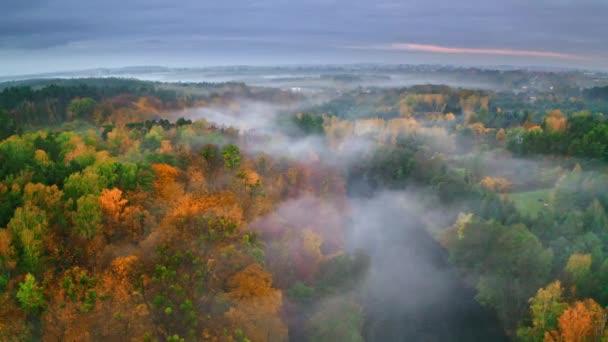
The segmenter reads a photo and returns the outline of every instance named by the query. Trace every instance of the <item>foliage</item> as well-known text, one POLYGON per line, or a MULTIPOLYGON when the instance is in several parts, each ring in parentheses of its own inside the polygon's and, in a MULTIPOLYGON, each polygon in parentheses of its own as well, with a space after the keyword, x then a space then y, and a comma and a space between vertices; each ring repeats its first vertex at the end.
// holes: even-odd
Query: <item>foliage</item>
POLYGON ((474 219, 461 230, 459 238, 449 240, 450 259, 457 265, 477 276, 477 299, 484 305, 494 309, 507 328, 514 329, 518 321, 525 312, 527 300, 534 292, 538 288, 547 281, 550 271, 552 255, 550 251, 545 249, 534 235, 524 226, 505 227, 493 221, 482 221, 478 219, 474 219))
POLYGON ((97 104, 95 100, 91 98, 86 97, 84 98, 75 98, 68 104, 67 109, 69 116, 73 118, 86 118, 91 117, 95 108, 96 104, 97 104))
POLYGON ((530 299, 530 312, 532 319, 532 327, 527 327, 518 329, 517 334, 518 338, 523 341, 543 341, 545 337, 545 332, 557 329, 558 325, 558 319, 564 312, 568 308, 568 304, 564 302, 563 294, 563 290, 559 281, 555 281, 544 288, 539 289, 534 297, 530 299))
MULTIPOLYGON (((456 220, 441 238, 451 261, 475 290, 478 302, 495 312, 509 336, 527 341, 596 341, 605 335, 604 306, 608 304, 608 180, 603 162, 608 160, 608 123, 603 115, 580 110, 605 107, 605 89, 556 89, 553 94, 537 93, 535 103, 525 94, 490 92, 435 86, 418 86, 396 89, 353 89, 302 113, 281 115, 281 132, 295 139, 309 134, 327 144, 322 154, 311 150, 304 159, 256 152, 273 139, 256 132, 241 132, 207 122, 160 116, 208 106, 232 112, 246 99, 263 99, 289 104, 300 97, 284 91, 235 84, 169 84, 116 79, 51 80, 4 86, 0 92, 0 228, 0 261, 0 340, 60 340, 284 341, 291 337, 310 341, 362 341, 367 317, 358 290, 371 264, 368 255, 344 252, 350 208, 347 195, 367 195, 382 190, 412 190, 427 222, 456 220), (532 156, 517 173, 504 170, 521 164, 509 154, 532 156), (543 153, 579 159, 544 158, 543 153)), ((349 83, 357 77, 334 75, 330 79, 349 83)), ((506 71, 503 78, 517 77, 506 71)))
POLYGON ((225 167, 231 170, 234 170, 240 167, 241 162, 241 158, 240 151, 236 145, 231 144, 224 147, 221 152, 222 158, 223 158, 225 167))
POLYGON ((41 288, 36 279, 32 274, 28 273, 25 277, 24 281, 19 284, 19 289, 16 295, 23 309, 29 313, 33 314, 37 314, 42 309, 45 304, 45 301, 42 286, 41 288))

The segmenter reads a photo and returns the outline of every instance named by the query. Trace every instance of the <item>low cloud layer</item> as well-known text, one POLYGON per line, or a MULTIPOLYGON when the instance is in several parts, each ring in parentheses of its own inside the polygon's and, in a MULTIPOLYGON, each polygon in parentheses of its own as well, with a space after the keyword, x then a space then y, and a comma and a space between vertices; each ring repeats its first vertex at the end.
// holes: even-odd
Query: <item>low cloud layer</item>
POLYGON ((590 58, 582 55, 562 53, 547 51, 525 50, 503 49, 465 48, 467 47, 452 47, 433 45, 398 43, 394 43, 385 48, 389 50, 396 50, 415 51, 435 53, 446 54, 464 54, 487 55, 518 56, 562 59, 577 60, 589 60, 590 58))

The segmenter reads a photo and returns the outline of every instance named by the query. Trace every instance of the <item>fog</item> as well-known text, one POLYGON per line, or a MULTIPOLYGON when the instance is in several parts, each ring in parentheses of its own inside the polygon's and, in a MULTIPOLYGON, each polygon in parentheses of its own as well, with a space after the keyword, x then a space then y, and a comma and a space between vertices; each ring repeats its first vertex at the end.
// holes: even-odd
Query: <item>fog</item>
MULTIPOLYGON (((274 212, 255 221, 251 226, 263 235, 274 236, 281 233, 286 226, 297 231, 311 230, 322 236, 324 243, 322 248, 327 255, 344 248, 350 254, 362 253, 370 258, 369 266, 355 288, 317 303, 310 315, 318 311, 328 310, 349 300, 355 300, 362 305, 366 321, 365 338, 369 341, 404 340, 429 341, 506 339, 493 313, 481 307, 474 299, 474 291, 448 263, 446 253, 437 240, 445 230, 451 226, 462 209, 460 205, 445 206, 425 188, 409 187, 401 191, 382 190, 361 194, 354 189, 345 204, 335 199, 304 193, 279 205, 274 212)), ((285 127, 278 126, 279 118, 293 108, 304 109, 302 104, 287 106, 241 99, 230 105, 213 105, 172 114, 183 116, 193 120, 204 120, 220 126, 239 128, 245 152, 254 155, 261 152, 303 163, 317 169, 327 167, 346 173, 348 169, 371 154, 378 145, 378 135, 386 134, 385 128, 372 127, 344 139, 336 146, 332 146, 324 136, 292 136, 282 133, 285 127), (255 139, 255 143, 248 144, 248 139, 255 139)), ((440 151, 452 151, 456 148, 454 139, 441 128, 420 126, 416 131, 418 138, 440 151)), ((490 153, 482 154, 481 164, 487 164, 489 173, 508 170, 517 170, 530 166, 533 162, 498 157, 490 153)), ((298 341, 298 327, 291 326, 292 339, 298 341)), ((295 235, 289 245, 298 246, 301 236, 295 235)), ((267 248, 267 261, 273 263, 272 247, 267 248)))
POLYGON ((420 341, 472 341, 487 340, 498 341, 504 339, 501 328, 490 313, 479 306, 473 299, 474 291, 465 286, 456 271, 448 265, 445 252, 428 233, 429 225, 448 227, 455 218, 454 211, 437 205, 436 200, 426 206, 421 203, 421 195, 416 192, 382 192, 370 198, 359 198, 351 200, 352 210, 351 224, 348 230, 348 244, 350 249, 363 251, 370 256, 370 268, 361 286, 361 290, 367 317, 370 323, 366 330, 366 340, 373 341, 415 340, 420 341))
MULTIPOLYGON (((547 89, 551 84, 542 84, 519 71, 504 67, 472 68, 444 66, 396 64, 354 64, 352 65, 290 65, 273 67, 245 66, 173 68, 158 66, 138 66, 118 68, 105 68, 9 76, 0 77, 0 82, 34 79, 107 77, 130 78, 148 81, 186 83, 211 82, 242 82, 252 86, 280 88, 306 94, 316 94, 322 92, 342 92, 358 88, 389 87, 405 87, 423 84, 445 85, 456 87, 502 91, 515 91, 523 87, 530 89, 547 89)), ((605 79, 580 72, 575 79, 568 79, 581 87, 596 85, 598 81, 606 83, 605 79)), ((537 72, 562 71, 565 69, 547 69, 530 67, 537 72)), ((566 75, 553 74, 558 78, 569 77, 566 75)))

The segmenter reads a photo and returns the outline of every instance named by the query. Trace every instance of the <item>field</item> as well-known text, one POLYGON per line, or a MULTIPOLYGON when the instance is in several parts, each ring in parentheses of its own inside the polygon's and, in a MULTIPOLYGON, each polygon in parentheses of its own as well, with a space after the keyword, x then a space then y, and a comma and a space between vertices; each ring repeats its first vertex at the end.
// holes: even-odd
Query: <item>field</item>
POLYGON ((552 188, 547 188, 549 189, 544 189, 532 191, 515 193, 509 194, 504 196, 513 201, 518 210, 523 214, 532 217, 536 217, 538 213, 545 205, 549 205, 549 199, 552 193, 552 188))

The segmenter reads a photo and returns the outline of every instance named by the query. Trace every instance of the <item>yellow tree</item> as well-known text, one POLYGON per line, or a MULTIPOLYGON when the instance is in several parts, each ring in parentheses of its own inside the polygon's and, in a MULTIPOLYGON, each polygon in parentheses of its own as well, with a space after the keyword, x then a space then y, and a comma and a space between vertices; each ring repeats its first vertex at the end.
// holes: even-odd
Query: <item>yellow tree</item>
POLYGON ((521 339, 527 341, 538 341, 542 340, 546 332, 555 330, 558 326, 558 319, 568 307, 568 304, 564 302, 562 297, 563 291, 560 281, 556 281, 543 288, 539 289, 534 297, 530 299, 530 312, 532 320, 532 327, 519 328, 516 335, 521 339))
POLYGON ((569 258, 565 268, 566 272, 567 272, 572 276, 574 281, 576 282, 580 280, 584 277, 590 272, 591 268, 592 261, 591 254, 572 254, 569 258))
POLYGON ((481 185, 485 188, 490 191, 503 192, 507 192, 510 190, 511 186, 511 182, 505 178, 497 177, 484 177, 480 182, 481 185))
POLYGON ((272 288, 272 275, 266 271, 259 264, 255 263, 249 266, 229 279, 228 284, 230 289, 226 296, 236 304, 224 315, 232 321, 235 327, 242 329, 246 337, 254 342, 271 341, 287 341, 287 327, 281 319, 279 314, 282 304, 282 294, 280 290, 272 288))

